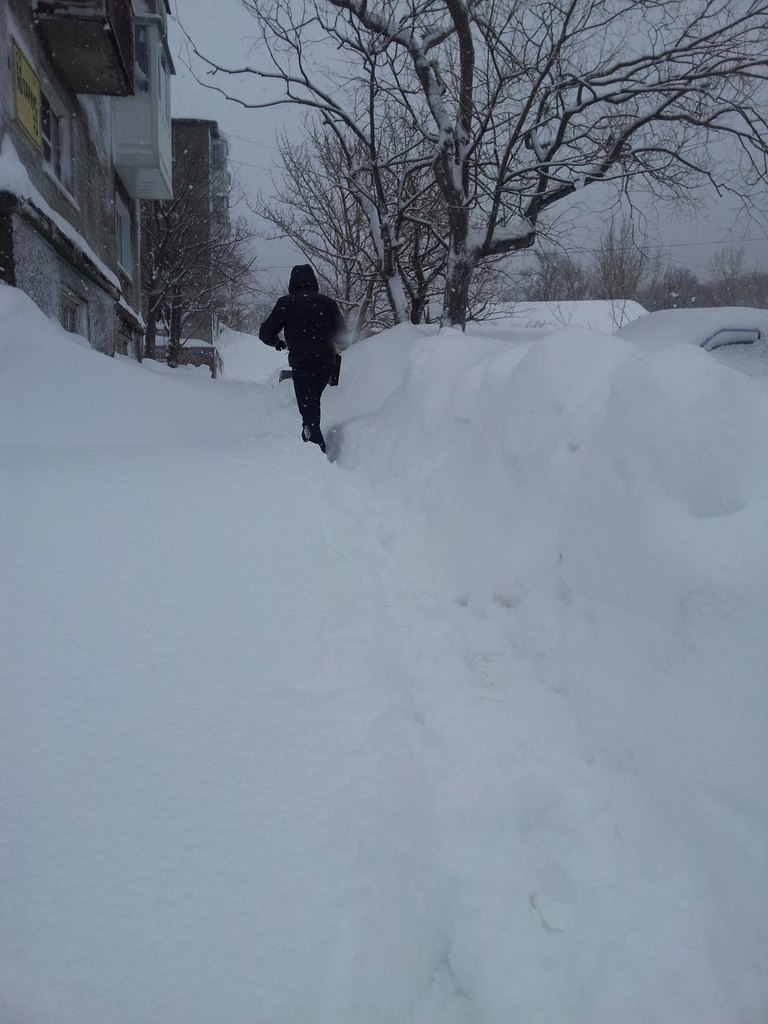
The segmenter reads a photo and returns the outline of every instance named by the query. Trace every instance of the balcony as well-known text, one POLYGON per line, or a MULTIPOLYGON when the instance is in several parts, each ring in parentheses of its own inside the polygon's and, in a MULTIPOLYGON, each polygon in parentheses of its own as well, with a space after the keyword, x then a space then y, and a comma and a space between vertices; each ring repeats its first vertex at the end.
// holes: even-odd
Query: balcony
POLYGON ((174 69, 159 19, 145 20, 138 19, 136 31, 135 58, 135 95, 113 100, 114 130, 114 165, 132 198, 166 200, 172 197, 172 166, 170 100, 170 77, 174 69))
POLYGON ((134 17, 130 0, 33 0, 35 22, 54 63, 76 93, 119 96, 131 96, 134 91, 134 17))

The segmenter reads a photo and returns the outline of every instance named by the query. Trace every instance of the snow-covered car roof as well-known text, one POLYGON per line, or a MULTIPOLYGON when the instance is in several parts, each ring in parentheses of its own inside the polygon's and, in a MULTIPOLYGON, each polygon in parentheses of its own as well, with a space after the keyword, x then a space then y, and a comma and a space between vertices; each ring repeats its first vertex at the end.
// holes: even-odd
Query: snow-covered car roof
POLYGON ((669 309, 652 312, 631 321, 615 332, 616 336, 626 339, 652 351, 662 349, 677 344, 690 344, 710 350, 736 344, 752 344, 768 338, 768 309, 744 307, 706 307, 694 309, 669 309))

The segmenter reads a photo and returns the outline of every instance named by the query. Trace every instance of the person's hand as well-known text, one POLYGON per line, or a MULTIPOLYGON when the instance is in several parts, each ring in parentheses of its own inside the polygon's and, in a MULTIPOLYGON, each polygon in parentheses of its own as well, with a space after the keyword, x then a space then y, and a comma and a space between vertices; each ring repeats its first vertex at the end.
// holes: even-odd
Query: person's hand
POLYGON ((274 348, 278 351, 284 351, 287 347, 286 343, 282 339, 277 338, 274 342, 274 348))

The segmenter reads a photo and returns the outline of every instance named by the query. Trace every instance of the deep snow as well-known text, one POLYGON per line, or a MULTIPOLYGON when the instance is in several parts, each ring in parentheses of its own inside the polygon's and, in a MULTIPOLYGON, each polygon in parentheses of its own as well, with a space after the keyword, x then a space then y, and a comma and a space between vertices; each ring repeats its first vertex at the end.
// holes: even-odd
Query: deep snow
POLYGON ((336 464, 301 442, 290 384, 276 384, 282 359, 250 338, 232 335, 223 349, 224 379, 101 355, 45 319, 21 292, 0 286, 0 507, 3 525, 0 918, 0 1021, 5 1024, 612 1024, 764 1024, 768 1012, 768 774, 766 769, 768 560, 768 393, 764 383, 687 344, 648 352, 633 342, 575 326, 542 335, 498 324, 467 336, 401 327, 346 352, 340 386, 324 398, 324 426, 336 464))

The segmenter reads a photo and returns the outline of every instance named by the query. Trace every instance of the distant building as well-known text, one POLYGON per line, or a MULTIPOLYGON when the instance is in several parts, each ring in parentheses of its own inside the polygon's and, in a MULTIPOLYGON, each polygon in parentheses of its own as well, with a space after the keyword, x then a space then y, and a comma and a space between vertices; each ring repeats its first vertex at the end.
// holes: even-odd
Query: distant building
POLYGON ((221 365, 216 347, 221 329, 221 316, 230 305, 232 280, 232 242, 229 204, 231 180, 228 167, 228 144, 216 121, 200 119, 173 119, 172 127, 173 181, 174 197, 171 203, 146 201, 141 203, 142 253, 145 287, 143 308, 147 324, 146 354, 173 364, 208 365, 214 378, 221 365))
POLYGON ((25 290, 47 315, 57 318, 65 328, 86 336, 93 347, 108 354, 121 353, 141 358, 142 336, 138 199, 172 196, 171 155, 170 77, 174 70, 166 38, 167 0, 9 0, 0 0, 0 279, 25 290))
MULTIPOLYGON (((230 180, 228 165, 228 144, 216 121, 199 119, 174 119, 172 123, 172 139, 174 166, 183 170, 194 167, 198 205, 194 222, 200 244, 228 235, 230 226, 229 196, 230 180)), ((219 309, 215 301, 203 305, 199 315, 193 318, 193 337, 200 341, 214 343, 218 340, 220 330, 219 309)))

